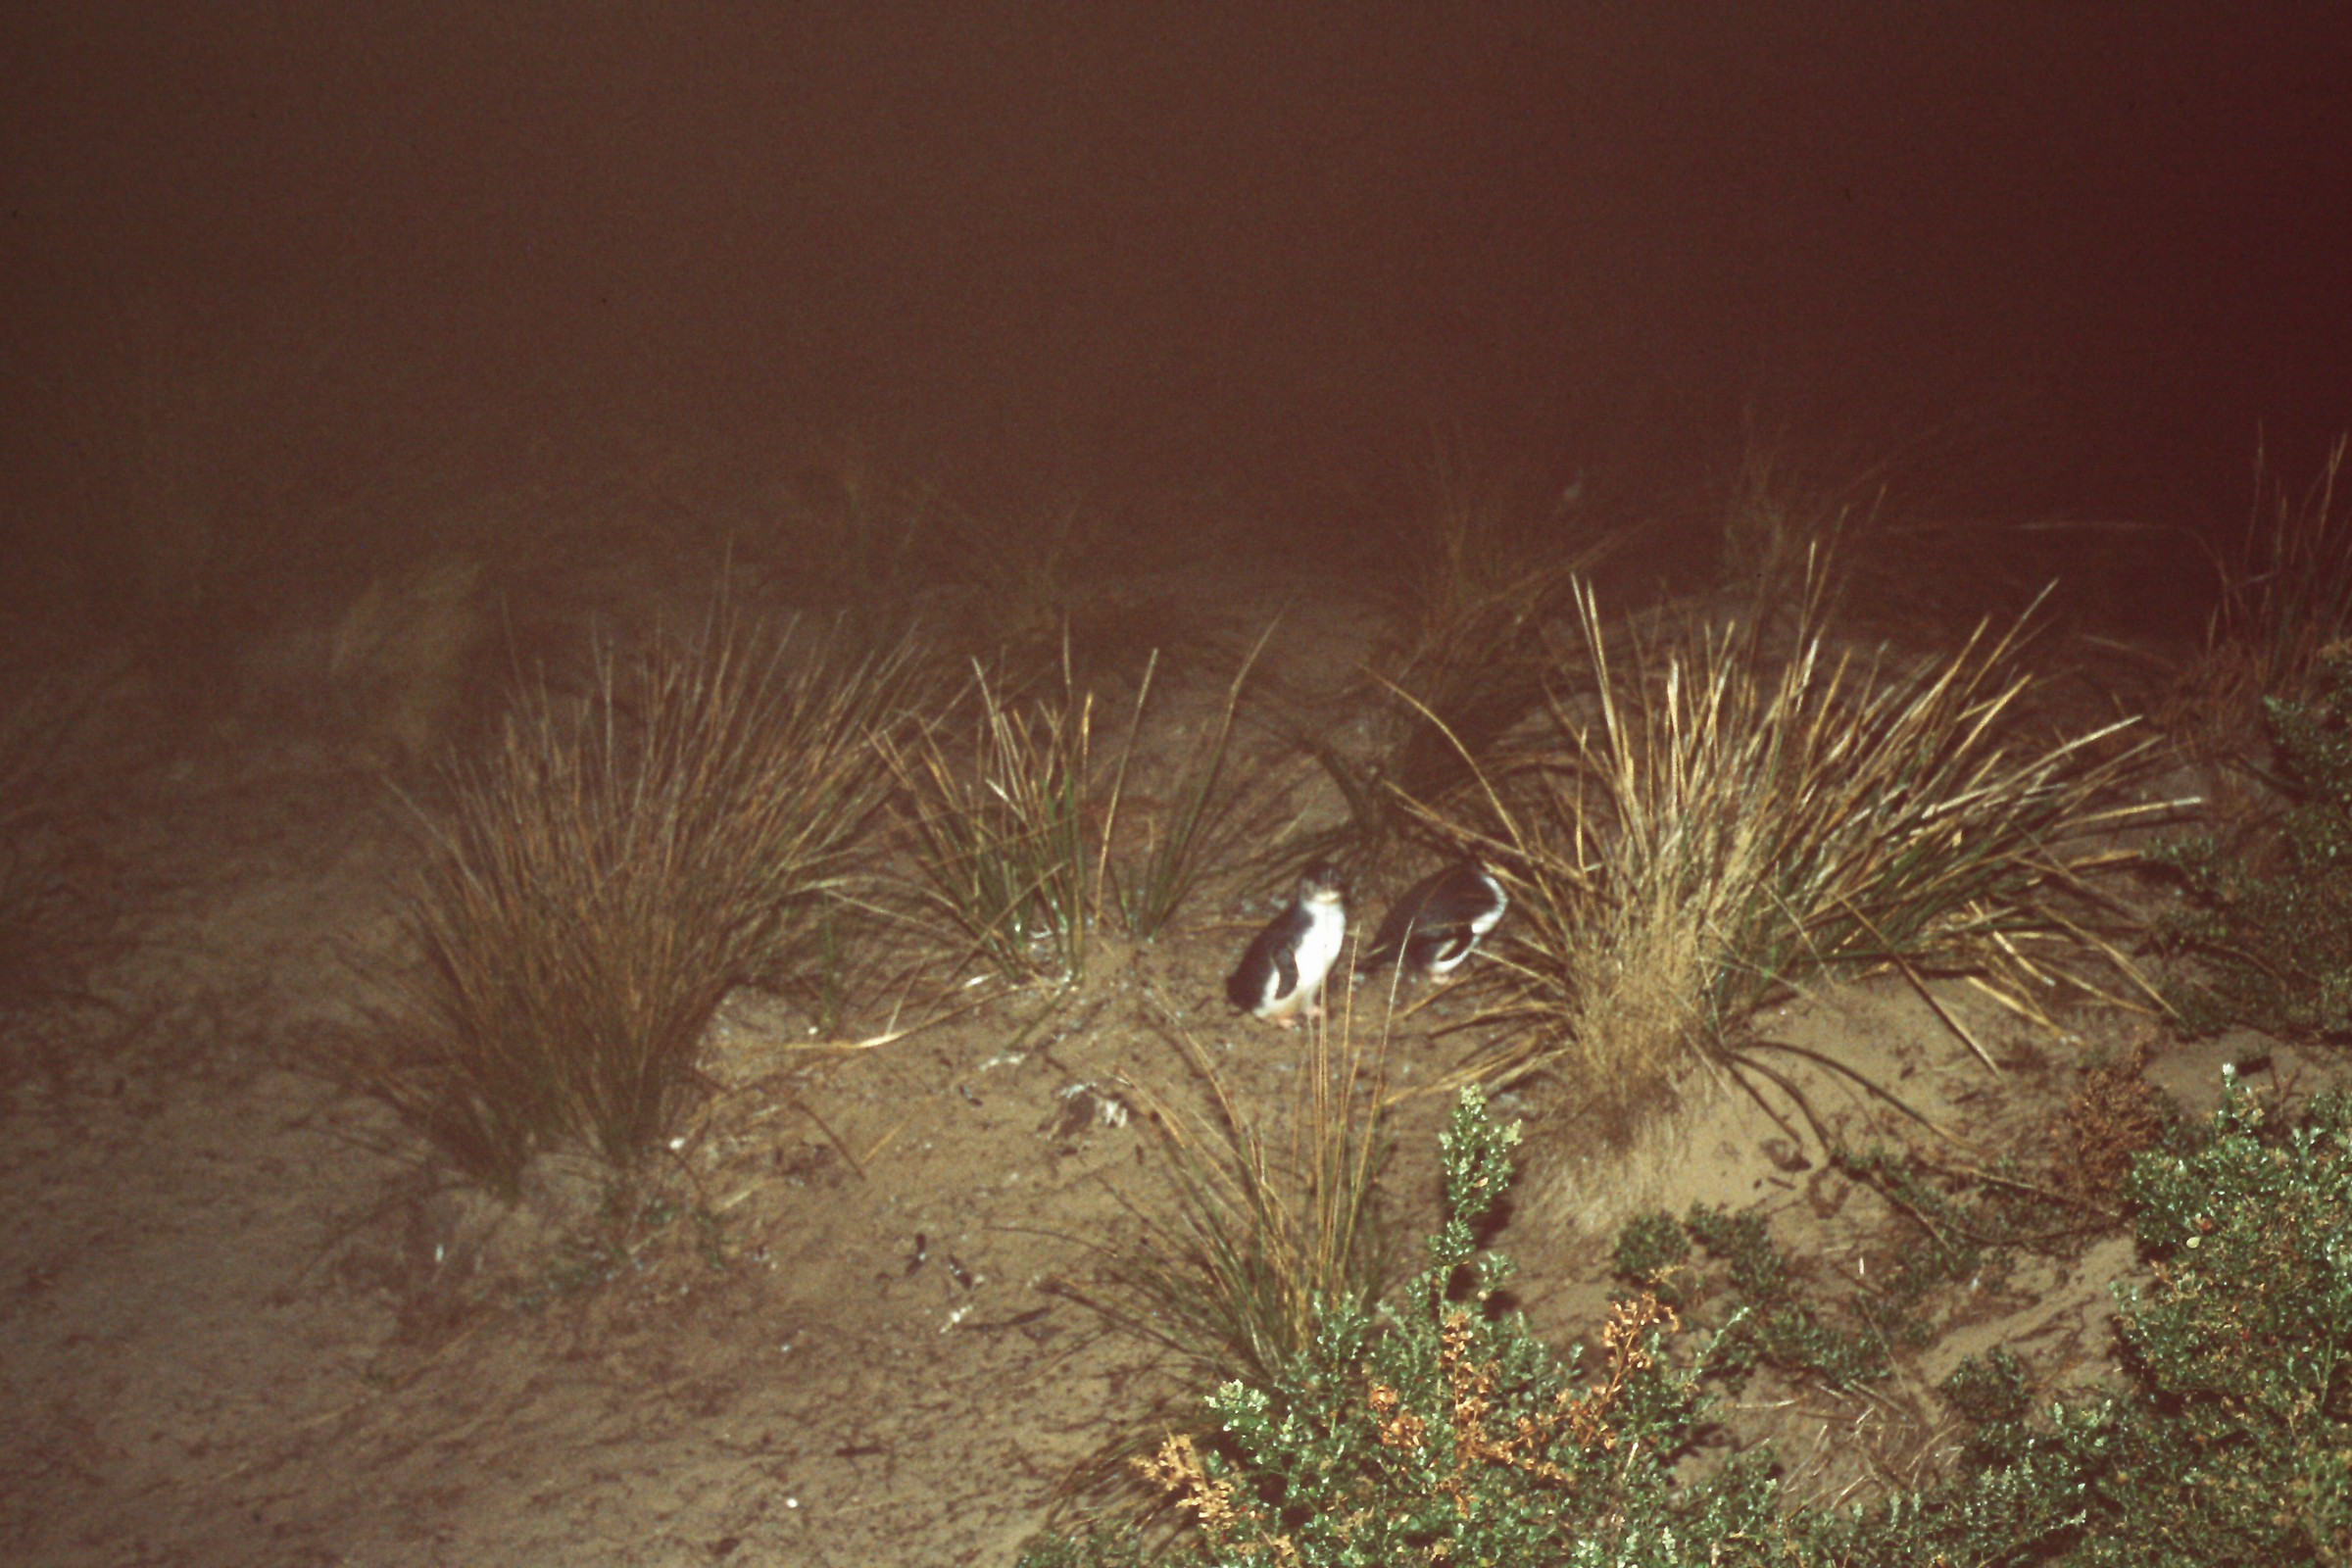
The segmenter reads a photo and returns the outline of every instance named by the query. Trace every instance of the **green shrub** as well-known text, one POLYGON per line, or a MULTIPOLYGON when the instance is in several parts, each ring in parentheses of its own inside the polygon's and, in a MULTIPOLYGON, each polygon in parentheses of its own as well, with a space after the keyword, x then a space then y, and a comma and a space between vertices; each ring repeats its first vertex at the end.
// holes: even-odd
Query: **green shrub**
POLYGON ((1839 1388, 1884 1377, 1889 1369, 1890 1338, 1884 1325, 1867 1319, 1849 1328, 1802 1299, 1800 1274, 1770 1238, 1763 1215, 1753 1212, 1732 1213, 1713 1205, 1696 1204, 1680 1224, 1663 1214, 1641 1215, 1619 1238, 1617 1271, 1679 1310, 1690 1311, 1708 1298, 1719 1296, 1733 1304, 1733 1324, 1720 1333, 1713 1353, 1714 1368, 1737 1382, 1761 1362, 1839 1388), (1702 1273, 1694 1262, 1696 1244, 1720 1268, 1702 1273))
MULTIPOLYGON (((1443 1142, 1448 1218, 1429 1244, 1429 1265, 1380 1313, 1351 1297, 1327 1303, 1311 1348, 1288 1360, 1264 1386, 1229 1381, 1207 1402, 1220 1434, 1213 1444, 1173 1436, 1141 1467, 1193 1528, 1163 1558, 1174 1563, 1348 1568, 1413 1562, 1668 1565, 1781 1562, 1782 1531, 1764 1454, 1740 1456, 1703 1480, 1678 1479, 1673 1470, 1700 1412, 1703 1354, 1677 1365, 1667 1353, 1676 1314, 1651 1294, 1617 1304, 1593 1366, 1559 1361, 1494 1299, 1512 1270, 1504 1258, 1481 1251, 1476 1233, 1507 1184, 1517 1129, 1494 1126, 1475 1090, 1465 1093, 1443 1142)), ((1023 1559, 1024 1568, 1074 1568, 1141 1561, 1145 1544, 1132 1529, 1044 1543, 1023 1559)))
MULTIPOLYGON (((1230 1382, 1210 1399, 1219 1442, 1171 1441, 1146 1468, 1195 1526, 1163 1558, 1180 1564, 1592 1563, 1777 1563, 1787 1567, 2201 1568, 2230 1563, 2280 1568, 2352 1561, 2352 1095, 2326 1094, 2292 1126, 2276 1125, 2231 1078, 2206 1138, 2189 1149, 2140 1154, 2126 1190, 2151 1277, 2119 1287, 2122 1372, 2115 1392, 2053 1400, 2005 1350, 1964 1364, 1940 1390, 1966 1431, 1945 1479, 1870 1507, 1782 1515, 1766 1450, 1744 1452, 1701 1479, 1675 1471, 1703 1407, 1700 1377, 1720 1369, 1745 1320, 1737 1316, 1703 1354, 1676 1366, 1664 1352, 1677 1310, 1652 1291, 1615 1308, 1594 1373, 1582 1382, 1493 1304, 1509 1265, 1478 1250, 1475 1231, 1503 1186, 1513 1132, 1487 1123, 1475 1093, 1466 1095, 1445 1143, 1450 1219, 1431 1244, 1431 1263, 1382 1318, 1349 1301, 1327 1311, 1314 1346, 1262 1387, 1230 1382)), ((1096 1568, 1146 1561, 1146 1539, 1130 1529, 1045 1543, 1023 1568, 1096 1568)), ((1620 1251, 1671 1276, 1690 1252, 1688 1235, 1644 1221, 1620 1251)), ((1786 1270, 1733 1236, 1750 1284, 1777 1291, 1786 1270)))
POLYGON ((2190 1028, 2200 1032, 2242 1023, 2289 1039, 2352 1038, 2352 655, 2339 653, 2327 660, 2317 692, 2307 700, 2265 698, 2264 707, 2289 801, 2282 814, 2242 854, 2212 836, 2173 842, 2152 853, 2151 858, 2175 872, 2186 888, 2187 904, 2160 923, 2159 938, 2170 951, 2203 959, 2203 974, 2177 978, 2167 996, 2190 1028))
POLYGON ((1971 1363, 1945 1387, 1946 1401, 1977 1424, 1957 1475, 1874 1511, 1815 1520, 1814 1545, 1841 1564, 2146 1565, 2151 1568, 2258 1563, 2270 1568, 2351 1561, 2352 1557, 2352 1099, 2333 1094, 2315 1100, 2303 1123, 2280 1131, 2231 1079, 2207 1140, 2190 1153, 2143 1153, 2126 1190, 2152 1280, 2118 1288, 2127 1388, 2115 1396, 2050 1405, 2036 1417, 2023 1370, 2007 1356, 1971 1363))

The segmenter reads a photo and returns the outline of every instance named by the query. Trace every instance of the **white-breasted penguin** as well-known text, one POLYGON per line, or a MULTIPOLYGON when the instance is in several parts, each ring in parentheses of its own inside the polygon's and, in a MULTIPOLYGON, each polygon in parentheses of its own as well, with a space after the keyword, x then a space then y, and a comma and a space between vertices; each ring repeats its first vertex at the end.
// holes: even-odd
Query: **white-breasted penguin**
POLYGON ((1298 1016, 1319 1017, 1323 985, 1341 951, 1346 935, 1345 902, 1338 871, 1330 862, 1318 860, 1304 868, 1295 897, 1252 941, 1227 981, 1227 994, 1236 1006, 1286 1028, 1295 1027, 1298 1016))
POLYGON ((1423 978, 1442 978, 1451 973, 1498 922, 1509 905, 1499 881, 1472 860, 1460 860, 1412 885, 1389 909, 1372 944, 1357 961, 1356 975, 1369 975, 1390 961, 1398 961, 1406 973, 1423 978))

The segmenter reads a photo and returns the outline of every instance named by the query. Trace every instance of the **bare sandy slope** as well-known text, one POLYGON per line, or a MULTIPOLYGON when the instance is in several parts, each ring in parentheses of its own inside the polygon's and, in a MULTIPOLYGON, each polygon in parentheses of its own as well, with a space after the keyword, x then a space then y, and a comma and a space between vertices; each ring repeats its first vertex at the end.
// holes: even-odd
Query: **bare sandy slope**
MULTIPOLYGON (((1138 1413, 1153 1387, 1145 1350, 1054 1287, 1087 1275, 1090 1246, 1134 1235, 1129 1203, 1155 1200, 1158 1169, 1134 1085, 1194 1097, 1175 1038, 1188 1033, 1250 1106, 1281 1107, 1297 1083, 1300 1042, 1232 1016, 1216 986, 1268 890, 1222 882, 1165 944, 1104 956, 1079 994, 1056 1002, 985 986, 916 999, 965 1010, 894 1042, 852 1051, 774 997, 738 996, 713 1031, 705 1064, 717 1090, 643 1212, 612 1219, 594 1172, 550 1168, 514 1212, 442 1186, 384 1113, 301 1066, 306 1051, 362 1022, 347 955, 378 952, 402 840, 372 788, 314 750, 251 735, 236 749, 148 766, 111 802, 115 855, 145 869, 125 913, 126 950, 92 980, 108 1006, 17 1024, 0 1158, 11 1197, 0 1236, 1 1558, 16 1564, 1007 1564, 1067 1466, 1138 1413)), ((1809 1137, 1735 1094, 1699 1094, 1629 1154, 1594 1155, 1565 1124, 1541 1123, 1503 1246, 1525 1263, 1517 1294, 1542 1331, 1562 1344, 1594 1328, 1606 1300, 1605 1225, 1643 1206, 1760 1205, 1789 1250, 1864 1276, 1887 1234, 1884 1207, 1828 1168, 1809 1137)), ((1944 1306, 1949 1333, 1881 1396, 1757 1390, 1731 1429, 1780 1438, 1793 1484, 1818 1496, 1932 1459, 1941 1419, 1927 1389, 1966 1351, 2006 1343, 2056 1383, 2094 1373, 2105 1347, 2108 1282, 2132 1266, 2129 1245, 2112 1239, 1944 1306)), ((2036 1147, 2075 1081, 2075 1052, 1958 998, 2000 1062, 1988 1069, 1900 985, 1872 984, 1792 1003, 1764 1031, 1838 1056, 1988 1151, 2036 1147)), ((1426 1213, 1439 1096, 1403 1100, 1393 1182, 1408 1217, 1426 1213)), ((1464 1005, 1446 996, 1395 1031, 1397 1086, 1427 1085, 1470 1043, 1431 1034, 1464 1005)), ((1828 1124, 1859 1142, 1899 1122, 1819 1076, 1805 1079, 1828 1124)), ((1316 650, 1287 666, 1326 690, 1346 655, 1310 614, 1284 630, 1316 650)), ((2184 1095, 2206 1096, 2225 1046, 2161 1061, 2184 1095)), ((852 1032, 886 1030, 889 996, 865 997, 852 1032)), ((2085 1032, 2120 1040, 2124 1023, 2084 1019, 2085 1032)))

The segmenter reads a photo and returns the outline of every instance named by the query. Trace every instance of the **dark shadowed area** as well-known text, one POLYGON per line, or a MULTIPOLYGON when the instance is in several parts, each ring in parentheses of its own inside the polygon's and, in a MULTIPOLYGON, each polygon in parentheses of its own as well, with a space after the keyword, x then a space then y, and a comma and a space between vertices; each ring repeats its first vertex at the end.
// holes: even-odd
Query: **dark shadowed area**
POLYGON ((2352 410, 2352 314, 2343 282, 2352 167, 2352 24, 2327 6, 1359 6, 1354 8, 371 6, 13 6, 4 25, 11 510, 47 508, 75 486, 88 383, 179 354, 302 386, 259 463, 358 478, 410 464, 499 464, 551 439, 594 450, 621 426, 722 447, 794 428, 876 432, 969 468, 1233 485, 1296 509, 1383 484, 1437 429, 1658 485, 1750 419, 1867 444, 1959 441, 1972 484, 2000 505, 2193 522, 2242 514, 2258 429, 2306 466, 2352 410))

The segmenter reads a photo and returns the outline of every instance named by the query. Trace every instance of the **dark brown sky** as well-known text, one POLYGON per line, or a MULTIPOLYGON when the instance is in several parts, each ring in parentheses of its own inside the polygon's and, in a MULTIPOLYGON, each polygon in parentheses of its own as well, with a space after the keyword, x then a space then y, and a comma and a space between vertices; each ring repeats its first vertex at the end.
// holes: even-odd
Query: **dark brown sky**
POLYGON ((1741 410, 1889 435, 1947 418, 2034 434, 2018 466, 2071 507, 2241 504, 2258 420, 2297 451, 2352 420, 2352 14, 2340 7, 1996 4, 1348 6, 279 5, 10 5, 0 21, 11 412, 99 362, 174 343, 309 343, 340 366, 345 400, 406 431, 627 404, 686 419, 879 424, 1005 454, 1074 451, 1159 474, 1347 469, 1449 422, 1538 449, 1569 429, 1720 428, 1741 410))

